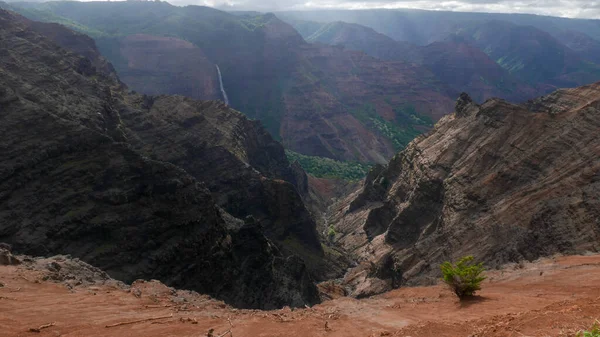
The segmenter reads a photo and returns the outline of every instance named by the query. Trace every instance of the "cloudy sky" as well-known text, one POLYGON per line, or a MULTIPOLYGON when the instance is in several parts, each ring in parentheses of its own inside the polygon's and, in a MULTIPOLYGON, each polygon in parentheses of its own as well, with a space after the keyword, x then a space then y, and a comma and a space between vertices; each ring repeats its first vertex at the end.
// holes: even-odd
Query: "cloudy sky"
POLYGON ((172 0, 173 3, 182 4, 198 4, 214 7, 244 10, 274 11, 281 10, 299 10, 328 8, 333 9, 397 8, 414 8, 434 10, 467 11, 518 13, 530 13, 565 17, 592 18, 600 19, 600 0, 442 0, 438 1, 432 0, 172 0))

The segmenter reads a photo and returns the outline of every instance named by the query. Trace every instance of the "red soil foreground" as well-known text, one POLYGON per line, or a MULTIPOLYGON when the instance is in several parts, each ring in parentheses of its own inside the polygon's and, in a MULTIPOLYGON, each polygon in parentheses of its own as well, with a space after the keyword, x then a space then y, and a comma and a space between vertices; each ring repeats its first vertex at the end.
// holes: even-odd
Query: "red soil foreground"
POLYGON ((0 311, 0 336, 206 336, 211 328, 215 337, 219 336, 231 329, 233 337, 318 336, 360 337, 377 336, 453 336, 574 336, 578 330, 590 327, 595 320, 600 318, 600 256, 572 256, 546 260, 490 272, 478 299, 461 303, 443 286, 400 289, 377 297, 359 300, 348 298, 339 298, 308 309, 267 311, 231 309, 222 303, 201 295, 168 288, 158 282, 135 282, 128 291, 114 286, 79 286, 70 290, 64 284, 41 280, 46 272, 29 270, 23 267, 5 266, 0 267, 0 311), (158 319, 107 327, 119 323, 126 323, 151 318, 158 319), (55 324, 36 332, 28 331, 51 323, 55 324))

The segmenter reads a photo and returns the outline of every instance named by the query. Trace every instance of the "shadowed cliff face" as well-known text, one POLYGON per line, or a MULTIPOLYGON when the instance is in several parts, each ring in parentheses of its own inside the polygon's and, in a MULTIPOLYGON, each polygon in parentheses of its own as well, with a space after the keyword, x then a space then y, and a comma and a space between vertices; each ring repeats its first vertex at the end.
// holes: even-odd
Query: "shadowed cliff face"
POLYGON ((127 61, 122 66, 119 73, 120 78, 129 86, 142 93, 155 95, 160 94, 178 94, 197 99, 220 99, 218 79, 214 64, 207 59, 202 50, 191 43, 174 37, 160 37, 141 34, 129 35, 120 41, 119 53, 127 61))
MULTIPOLYGON (((273 308, 285 305, 301 306, 318 302, 318 294, 305 265, 293 252, 322 255, 314 226, 294 186, 293 175, 282 149, 260 126, 218 103, 165 96, 155 98, 129 94, 114 75, 94 66, 94 62, 64 49, 34 31, 34 24, 6 11, 0 11, 0 39, 4 47, 0 50, 0 130, 3 136, 0 147, 0 240, 12 243, 16 251, 39 255, 67 253, 92 263, 125 282, 140 278, 156 278, 174 286, 188 288, 212 295, 238 307, 273 308), (301 243, 298 248, 281 251, 265 234, 279 242, 290 240, 301 243), (256 204, 256 199, 265 197, 267 204, 256 204), (250 216, 245 223, 230 214, 243 218, 250 216), (217 173, 212 165, 222 165, 217 173)), ((66 42, 65 48, 85 48, 68 37, 69 30, 49 37, 66 42)))
MULTIPOLYGON (((120 111, 121 121, 131 131, 130 143, 142 153, 176 165, 206 184, 217 204, 235 217, 242 219, 250 216, 262 226, 266 235, 277 242, 284 251, 299 255, 306 260, 322 259, 323 254, 316 231, 316 225, 305 207, 302 199, 295 186, 296 180, 280 144, 274 142, 268 133, 256 122, 250 121, 241 114, 228 108, 220 102, 200 102, 179 96, 162 96, 151 98, 140 96, 129 96, 125 106, 114 106, 120 111), (285 243, 290 240, 299 244, 288 248, 285 243), (144 106, 143 110, 128 109, 132 106, 144 106)), ((316 276, 320 277, 313 266, 309 266, 316 276)))
POLYGON ((100 54, 93 39, 86 35, 75 32, 59 24, 53 23, 38 22, 29 20, 23 17, 17 17, 16 19, 26 26, 38 33, 48 38, 61 47, 68 51, 70 51, 89 59, 93 68, 98 72, 108 77, 114 81, 119 81, 114 68, 110 62, 100 54))
POLYGON ((471 254, 491 267, 524 259, 531 260, 556 253, 579 253, 587 251, 598 251, 600 235, 600 139, 600 83, 575 89, 561 90, 520 106, 497 100, 489 100, 479 107, 464 93, 458 101, 455 113, 442 119, 429 135, 417 139, 404 151, 396 155, 386 167, 378 167, 368 176, 362 189, 337 206, 330 222, 335 223, 341 236, 340 242, 364 261, 370 261, 378 265, 368 273, 373 279, 366 278, 356 287, 357 295, 389 289, 393 284, 421 284, 436 281, 440 262, 471 254))

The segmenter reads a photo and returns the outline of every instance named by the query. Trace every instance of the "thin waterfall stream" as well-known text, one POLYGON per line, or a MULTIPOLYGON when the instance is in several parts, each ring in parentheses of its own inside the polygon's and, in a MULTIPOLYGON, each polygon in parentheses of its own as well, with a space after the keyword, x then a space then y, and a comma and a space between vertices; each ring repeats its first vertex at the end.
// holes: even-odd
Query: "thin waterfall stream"
POLYGON ((220 88, 225 104, 229 105, 229 100, 226 92, 224 88, 222 76, 220 69, 218 65, 216 65, 217 70, 219 78, 220 88))

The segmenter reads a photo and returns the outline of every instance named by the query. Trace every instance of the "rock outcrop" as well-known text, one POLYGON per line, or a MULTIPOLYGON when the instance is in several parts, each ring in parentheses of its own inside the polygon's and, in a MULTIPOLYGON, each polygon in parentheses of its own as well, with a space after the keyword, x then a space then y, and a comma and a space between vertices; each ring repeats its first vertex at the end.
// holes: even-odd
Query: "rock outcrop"
POLYGON ((104 270, 114 277, 127 282, 140 278, 157 278, 170 285, 191 289, 212 295, 238 307, 274 308, 286 305, 303 306, 319 302, 318 292, 303 261, 294 255, 296 251, 322 256, 314 225, 292 181, 293 175, 282 149, 260 126, 216 102, 198 102, 180 97, 152 97, 129 93, 112 73, 106 73, 89 59, 75 54, 78 48, 68 44, 63 47, 36 32, 32 25, 16 14, 0 10, 0 134, 0 240, 9 243, 20 253, 38 255, 71 254, 104 270), (286 251, 285 241, 292 241, 297 244, 286 251))
POLYGON ((473 255, 491 268, 510 262, 535 259, 557 253, 569 254, 600 250, 600 111, 600 83, 578 88, 561 90, 523 105, 514 105, 494 98, 479 106, 463 93, 456 105, 456 113, 443 118, 431 133, 412 142, 407 149, 395 156, 386 167, 376 167, 367 177, 363 188, 335 207, 330 220, 340 234, 339 242, 360 261, 361 265, 346 276, 346 284, 353 286, 355 296, 366 295, 404 284, 411 285, 436 282, 439 276, 439 264, 446 260, 454 260, 465 255, 473 255))
MULTIPOLYGON (((12 255, 12 253, 7 249, 0 247, 0 266, 11 265, 18 265, 22 263, 22 261, 18 258, 12 255)), ((1 287, 1 282, 0 285, 1 287)))

